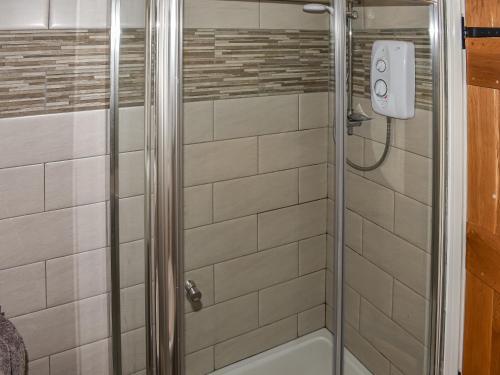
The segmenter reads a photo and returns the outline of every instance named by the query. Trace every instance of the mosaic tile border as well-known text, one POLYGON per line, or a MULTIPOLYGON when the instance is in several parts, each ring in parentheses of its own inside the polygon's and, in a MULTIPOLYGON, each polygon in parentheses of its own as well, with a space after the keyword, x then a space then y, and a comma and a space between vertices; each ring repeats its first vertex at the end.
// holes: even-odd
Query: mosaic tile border
MULTIPOLYGON (((186 29, 184 37, 184 100, 188 102, 231 98, 328 91, 329 86, 330 52, 328 31, 240 29, 186 29)), ((109 107, 109 36, 106 30, 44 30, 40 31, 0 31, 0 118, 105 108, 109 107)), ((429 35, 426 29, 356 30, 354 44, 355 95, 369 96, 369 67, 372 42, 377 39, 393 39, 413 41, 416 45, 417 89, 417 107, 430 109, 432 102, 432 82, 429 35)), ((122 32, 122 52, 120 76, 120 94, 122 106, 141 105, 144 93, 144 29, 129 29, 122 32)))

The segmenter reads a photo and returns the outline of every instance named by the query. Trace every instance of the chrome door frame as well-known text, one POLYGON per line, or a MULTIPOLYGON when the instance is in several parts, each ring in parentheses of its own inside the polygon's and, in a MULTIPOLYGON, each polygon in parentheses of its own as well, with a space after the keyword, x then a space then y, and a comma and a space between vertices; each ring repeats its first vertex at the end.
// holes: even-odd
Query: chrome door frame
POLYGON ((346 69, 346 0, 333 0, 334 14, 329 16, 334 18, 334 28, 330 32, 335 44, 334 52, 335 100, 334 116, 335 120, 334 126, 335 164, 335 201, 334 205, 335 215, 335 244, 336 298, 336 304, 334 320, 335 330, 333 371, 335 375, 343 375, 344 361, 343 357, 344 341, 344 329, 343 325, 344 309, 344 295, 343 291, 344 281, 344 265, 345 205, 345 166, 346 162, 345 149, 347 109, 346 104, 347 100, 346 69))

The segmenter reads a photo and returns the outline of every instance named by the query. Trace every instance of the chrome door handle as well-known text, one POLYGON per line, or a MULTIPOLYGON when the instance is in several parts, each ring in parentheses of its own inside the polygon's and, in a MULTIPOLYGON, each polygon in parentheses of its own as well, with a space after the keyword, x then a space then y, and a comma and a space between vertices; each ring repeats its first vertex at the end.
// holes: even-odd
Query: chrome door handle
POLYGON ((196 284, 193 280, 187 280, 185 283, 185 287, 186 295, 189 301, 193 303, 198 303, 201 301, 202 295, 201 291, 198 288, 196 284))

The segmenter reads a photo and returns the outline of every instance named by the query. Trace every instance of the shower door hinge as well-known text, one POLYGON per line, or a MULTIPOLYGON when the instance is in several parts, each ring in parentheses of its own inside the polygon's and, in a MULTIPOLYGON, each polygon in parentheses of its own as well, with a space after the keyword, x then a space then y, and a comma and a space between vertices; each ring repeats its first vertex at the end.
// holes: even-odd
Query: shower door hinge
POLYGON ((464 17, 461 18, 462 30, 462 48, 466 50, 466 38, 481 38, 500 37, 500 28, 480 27, 469 27, 465 26, 465 22, 464 17))

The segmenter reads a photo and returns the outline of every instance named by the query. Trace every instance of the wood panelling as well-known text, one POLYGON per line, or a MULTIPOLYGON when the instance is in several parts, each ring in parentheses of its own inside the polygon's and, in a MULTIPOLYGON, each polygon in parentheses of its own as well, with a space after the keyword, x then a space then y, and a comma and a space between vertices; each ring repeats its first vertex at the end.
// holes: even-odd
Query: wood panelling
POLYGON ((500 89, 500 38, 471 38, 466 40, 467 64, 467 78, 468 84, 473 85, 492 88, 496 89, 500 89))
POLYGON ((466 0, 466 22, 467 26, 486 27, 500 27, 500 0, 466 0))
POLYGON ((471 273, 467 272, 466 302, 464 341, 464 356, 463 375, 490 375, 490 363, 492 343, 491 339, 493 303, 494 295, 492 289, 486 286, 471 273))
POLYGON ((469 193, 468 204, 468 223, 475 227, 479 227, 496 234, 498 230, 499 167, 498 159, 500 146, 500 91, 473 86, 468 86, 468 171, 468 189, 469 193))
POLYGON ((468 247, 467 250, 467 268, 470 273, 473 274, 484 283, 498 293, 500 293, 500 238, 486 231, 473 227, 469 224, 467 232, 468 247))

